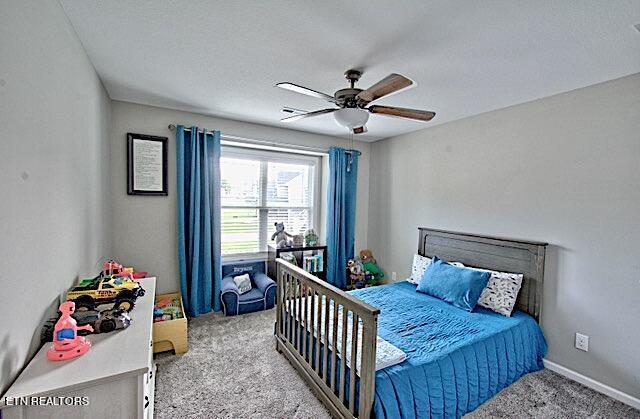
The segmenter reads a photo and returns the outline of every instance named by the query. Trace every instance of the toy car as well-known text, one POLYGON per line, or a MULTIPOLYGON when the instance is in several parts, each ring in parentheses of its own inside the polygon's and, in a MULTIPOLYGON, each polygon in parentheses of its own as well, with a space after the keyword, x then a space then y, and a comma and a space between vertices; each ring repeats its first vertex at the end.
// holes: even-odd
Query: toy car
POLYGON ((76 302, 76 312, 91 310, 95 310, 96 306, 100 304, 108 304, 113 303, 113 309, 120 309, 126 311, 130 311, 134 306, 137 298, 144 295, 144 290, 141 285, 128 277, 112 275, 104 277, 102 275, 92 279, 83 279, 80 284, 70 289, 67 295, 67 300, 76 302))
MULTIPOLYGON (((71 315, 77 322, 77 326, 89 325, 93 327, 93 333, 108 333, 113 331, 127 328, 131 323, 131 318, 128 312, 121 310, 107 310, 100 312, 91 309, 90 311, 76 312, 71 315)), ((52 341, 54 327, 60 316, 51 318, 45 322, 41 330, 40 338, 42 344, 52 341)), ((84 336, 92 333, 85 330, 78 330, 78 334, 84 336)))

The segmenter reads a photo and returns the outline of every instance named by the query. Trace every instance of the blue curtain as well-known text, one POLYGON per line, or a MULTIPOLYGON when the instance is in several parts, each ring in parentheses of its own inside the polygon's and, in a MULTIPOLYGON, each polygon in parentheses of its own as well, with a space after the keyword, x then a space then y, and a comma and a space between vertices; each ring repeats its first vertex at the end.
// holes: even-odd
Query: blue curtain
POLYGON ((329 151, 329 170, 327 225, 327 282, 342 289, 346 288, 346 277, 345 273, 347 261, 354 257, 355 216, 356 202, 357 169, 359 152, 335 147, 331 147, 329 151))
POLYGON ((184 126, 178 124, 176 136, 177 156, 178 240, 178 252, 181 290, 187 314, 194 317, 207 312, 220 310, 221 270, 220 226, 220 131, 201 133, 195 125, 190 131, 186 131, 184 126))

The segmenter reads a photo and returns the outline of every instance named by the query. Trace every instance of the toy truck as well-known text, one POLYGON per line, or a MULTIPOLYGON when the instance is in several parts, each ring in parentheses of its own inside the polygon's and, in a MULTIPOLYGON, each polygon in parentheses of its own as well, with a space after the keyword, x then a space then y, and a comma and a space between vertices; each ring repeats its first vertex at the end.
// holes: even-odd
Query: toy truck
POLYGON ((91 310, 95 310, 96 306, 102 304, 109 304, 113 303, 113 310, 123 310, 129 312, 134 306, 137 298, 143 296, 145 292, 141 285, 128 277, 112 275, 105 277, 101 276, 91 279, 84 279, 76 286, 70 289, 67 295, 67 301, 75 301, 76 311, 91 310))

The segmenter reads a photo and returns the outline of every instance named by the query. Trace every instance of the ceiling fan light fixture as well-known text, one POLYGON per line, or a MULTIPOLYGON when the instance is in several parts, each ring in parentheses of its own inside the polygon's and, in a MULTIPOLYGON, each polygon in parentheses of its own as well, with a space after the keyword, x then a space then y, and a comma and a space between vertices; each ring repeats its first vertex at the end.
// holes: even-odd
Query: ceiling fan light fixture
POLYGON ((369 118, 369 112, 365 110, 358 108, 343 108, 335 111, 334 114, 335 119, 338 125, 351 129, 364 126, 367 122, 369 118))

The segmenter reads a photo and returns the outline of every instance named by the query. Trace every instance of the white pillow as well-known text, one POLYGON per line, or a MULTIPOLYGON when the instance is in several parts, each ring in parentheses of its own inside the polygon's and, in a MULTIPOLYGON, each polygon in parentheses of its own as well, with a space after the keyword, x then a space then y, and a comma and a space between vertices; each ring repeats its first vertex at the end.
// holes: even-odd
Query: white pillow
POLYGON ((416 254, 414 254, 411 272, 411 276, 406 280, 413 284, 418 285, 424 273, 427 268, 431 263, 432 259, 416 254))
POLYGON ((510 317, 516 303, 517 297, 523 281, 523 274, 500 272, 477 268, 468 268, 480 271, 490 272, 491 276, 477 303, 479 305, 490 309, 505 316, 510 317))
POLYGON ((233 278, 234 282, 238 288, 240 294, 244 294, 248 292, 252 289, 250 276, 248 273, 244 273, 246 274, 236 276, 233 278))
MULTIPOLYGON (((409 282, 418 285, 423 277, 424 273, 432 261, 432 259, 415 253, 412 266, 411 275, 407 280, 409 282)), ((458 267, 464 267, 463 263, 457 262, 446 262, 452 265, 458 267)))

